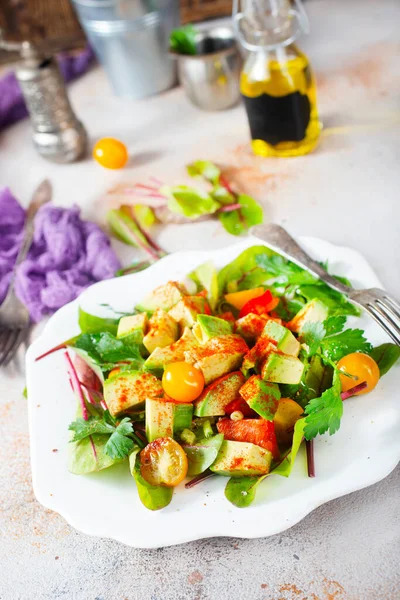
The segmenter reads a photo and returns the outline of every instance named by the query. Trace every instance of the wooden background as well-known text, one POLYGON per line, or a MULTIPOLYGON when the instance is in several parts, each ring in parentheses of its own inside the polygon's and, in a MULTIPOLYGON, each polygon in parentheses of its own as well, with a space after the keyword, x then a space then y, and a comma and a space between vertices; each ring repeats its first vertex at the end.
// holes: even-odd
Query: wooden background
MULTIPOLYGON (((82 47, 85 43, 85 38, 74 13, 70 0, 0 0, 0 27, 3 31, 5 39, 14 41, 28 40, 40 43, 44 40, 59 49, 82 47)), ((225 16, 231 14, 232 6, 231 0, 181 0, 181 19, 183 23, 199 21, 207 18, 225 16)), ((4 62, 8 59, 5 53, 0 50, 0 62, 4 62)))

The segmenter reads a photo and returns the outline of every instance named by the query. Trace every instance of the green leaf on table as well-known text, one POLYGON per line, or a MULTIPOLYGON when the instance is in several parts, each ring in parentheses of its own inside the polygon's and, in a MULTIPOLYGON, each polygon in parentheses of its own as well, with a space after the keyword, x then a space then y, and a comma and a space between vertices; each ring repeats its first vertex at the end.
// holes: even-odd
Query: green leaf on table
POLYGON ((137 487, 140 500, 145 507, 150 510, 158 510, 163 508, 170 504, 173 496, 173 488, 171 487, 157 486, 149 484, 142 476, 140 470, 140 456, 135 452, 130 455, 129 461, 131 473, 135 480, 137 487))
POLYGON ((184 444, 182 446, 187 456, 189 465, 188 471, 188 475, 192 476, 197 475, 203 472, 212 465, 216 458, 224 438, 223 434, 217 434, 217 435, 197 441, 195 444, 184 444))
POLYGON ((196 44, 196 31, 192 24, 188 24, 179 28, 172 30, 170 34, 170 49, 180 54, 191 55, 196 55, 197 51, 196 44))
POLYGON ((126 244, 136 247, 147 248, 148 246, 148 242, 136 223, 123 207, 119 209, 111 209, 107 214, 107 223, 115 237, 126 244))
POLYGON ((219 204, 223 206, 235 203, 236 201, 235 196, 228 191, 224 186, 219 185, 215 185, 210 193, 214 200, 218 202, 219 204))
POLYGON ((400 347, 395 344, 391 343, 386 343, 374 348, 370 352, 370 356, 377 362, 380 372, 381 377, 388 372, 395 363, 399 360, 400 356, 400 347))
POLYGON ((190 278, 194 280, 197 285, 202 289, 206 290, 207 294, 207 298, 211 308, 214 311, 217 305, 219 297, 218 275, 214 264, 211 260, 200 265, 193 271, 189 275, 190 278))
POLYGON ((151 207, 144 205, 137 204, 139 205, 132 206, 131 209, 135 217, 139 223, 142 227, 147 228, 151 227, 156 222, 156 218, 154 212, 151 207))
POLYGON ((191 177, 201 176, 215 185, 218 184, 221 172, 219 168, 213 163, 209 161, 199 160, 187 165, 187 169, 188 173, 191 177))
POLYGON ((82 333, 92 333, 107 332, 111 333, 115 335, 117 333, 119 318, 107 318, 101 317, 88 313, 79 306, 79 326, 82 333))
POLYGON ((292 446, 283 456, 281 462, 274 466, 268 474, 260 476, 255 476, 233 477, 229 479, 225 489, 225 495, 228 500, 238 508, 243 508, 247 507, 254 501, 259 484, 267 477, 272 474, 277 474, 285 477, 289 477, 296 457, 304 436, 305 419, 303 418, 297 421, 295 425, 292 446))
POLYGON ((346 329, 340 333, 326 337, 321 342, 322 355, 329 360, 336 362, 348 354, 355 352, 370 353, 372 349, 371 345, 364 336, 364 331, 360 329, 346 329))
POLYGON ((325 391, 320 397, 312 399, 308 404, 305 409, 306 416, 305 420, 304 437, 308 440, 315 438, 318 434, 322 434, 328 431, 332 435, 339 429, 341 419, 343 412, 343 402, 341 398, 341 388, 339 376, 336 371, 334 374, 332 387, 325 391))
MULTIPOLYGON (((258 266, 257 259, 261 256, 270 256, 274 252, 262 245, 256 245, 245 250, 235 259, 229 263, 219 271, 218 276, 219 288, 221 293, 228 291, 236 291, 239 289, 246 289, 245 287, 240 288, 242 281, 251 275, 261 280, 259 283, 267 278, 264 270, 258 266)), ((254 286, 250 285, 248 289, 254 286)))
POLYGON ((245 232, 251 227, 263 222, 263 211, 261 206, 251 197, 245 194, 240 194, 236 200, 242 207, 239 209, 228 212, 220 212, 218 216, 220 221, 228 233, 235 235, 240 235, 245 232))
POLYGON ((205 191, 196 189, 185 185, 178 185, 173 187, 164 186, 160 188, 160 192, 165 195, 168 201, 168 207, 170 211, 184 216, 190 219, 196 219, 202 216, 214 213, 220 206, 212 197, 210 194, 205 191))

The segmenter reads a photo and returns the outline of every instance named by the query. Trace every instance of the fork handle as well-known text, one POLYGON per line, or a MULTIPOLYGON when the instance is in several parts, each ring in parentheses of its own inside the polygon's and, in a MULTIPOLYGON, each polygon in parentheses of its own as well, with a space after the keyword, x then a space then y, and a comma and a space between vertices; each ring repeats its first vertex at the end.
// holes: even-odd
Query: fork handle
POLYGON ((265 242, 267 246, 281 254, 299 266, 307 270, 316 277, 322 280, 338 292, 348 295, 351 291, 351 289, 327 273, 323 267, 309 256, 287 232, 283 227, 274 224, 254 226, 251 230, 251 234, 265 242))

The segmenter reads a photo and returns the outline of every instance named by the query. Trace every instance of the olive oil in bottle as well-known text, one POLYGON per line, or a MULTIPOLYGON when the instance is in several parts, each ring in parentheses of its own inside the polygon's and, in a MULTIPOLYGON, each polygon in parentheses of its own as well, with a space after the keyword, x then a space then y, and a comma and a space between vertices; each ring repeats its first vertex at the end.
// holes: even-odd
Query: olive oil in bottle
POLYGON ((263 156, 298 156, 310 152, 317 144, 321 128, 316 107, 316 87, 308 59, 293 43, 305 28, 306 16, 299 0, 296 0, 296 10, 292 8, 289 0, 242 0, 244 12, 238 13, 238 0, 234 4, 235 20, 239 39, 248 53, 241 75, 240 87, 249 123, 254 153, 263 156))

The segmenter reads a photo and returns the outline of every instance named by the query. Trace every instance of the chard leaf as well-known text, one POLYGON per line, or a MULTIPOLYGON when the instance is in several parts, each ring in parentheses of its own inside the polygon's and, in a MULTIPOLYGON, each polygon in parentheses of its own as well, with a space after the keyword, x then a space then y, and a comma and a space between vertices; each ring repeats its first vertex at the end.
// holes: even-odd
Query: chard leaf
POLYGON ((225 187, 220 185, 216 185, 211 192, 211 194, 215 201, 219 202, 222 205, 227 205, 232 204, 236 202, 235 198, 225 187))
POLYGON ((392 343, 386 343, 372 349, 370 355, 377 363, 379 368, 381 377, 389 371, 393 365, 397 362, 400 357, 400 347, 392 343))
POLYGON ((130 456, 129 460, 131 473, 135 480, 137 487, 140 500, 145 507, 150 510, 158 510, 163 508, 170 504, 173 494, 173 487, 156 486, 149 484, 142 476, 140 470, 140 456, 134 451, 130 456))
POLYGON ((184 216, 190 219, 196 219, 201 216, 214 213, 220 206, 206 191, 199 190, 183 185, 178 185, 173 187, 163 186, 159 191, 166 196, 168 200, 168 207, 170 211, 184 216))
POLYGON ((95 434, 79 441, 68 444, 68 470, 74 474, 81 475, 99 471, 108 468, 121 460, 111 458, 106 452, 105 449, 108 439, 104 434, 95 434))
POLYGON ((304 434, 304 430, 306 425, 305 418, 301 418, 296 421, 294 428, 294 432, 293 437, 292 446, 289 452, 285 454, 284 458, 276 467, 271 470, 271 473, 277 474, 288 478, 291 473, 293 466, 295 460, 300 447, 303 440, 304 434))
POLYGON ((247 231, 250 227, 263 223, 263 211, 260 205, 251 197, 245 194, 240 194, 236 200, 241 206, 241 208, 230 212, 221 212, 218 218, 228 233, 235 235, 240 235, 247 231))
POLYGON ((117 333, 119 318, 105 318, 90 314, 85 311, 80 307, 79 310, 79 326, 82 333, 92 333, 107 332, 111 333, 115 335, 117 333))
MULTIPOLYGON (((234 260, 220 270, 218 274, 219 289, 221 294, 227 291, 235 291, 239 289, 249 289, 240 287, 243 280, 252 273, 253 277, 257 276, 262 278, 258 283, 264 282, 266 277, 264 269, 257 266, 257 258, 264 255, 268 258, 273 252, 263 245, 257 245, 249 248, 244 251, 234 260), (228 283, 230 287, 228 290, 228 283)), ((249 288, 254 286, 249 284, 249 288)))
POLYGON ((203 472, 212 465, 216 458, 224 438, 223 434, 217 434, 215 436, 203 439, 192 445, 186 444, 182 446, 188 458, 189 467, 188 470, 188 475, 191 476, 197 475, 203 472))
POLYGON ((215 185, 218 185, 219 179, 221 173, 219 168, 213 163, 209 161, 199 160, 187 165, 187 169, 188 173, 191 177, 201 176, 215 185))

